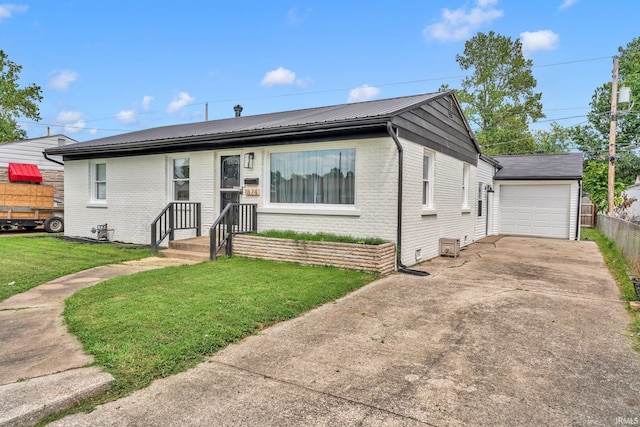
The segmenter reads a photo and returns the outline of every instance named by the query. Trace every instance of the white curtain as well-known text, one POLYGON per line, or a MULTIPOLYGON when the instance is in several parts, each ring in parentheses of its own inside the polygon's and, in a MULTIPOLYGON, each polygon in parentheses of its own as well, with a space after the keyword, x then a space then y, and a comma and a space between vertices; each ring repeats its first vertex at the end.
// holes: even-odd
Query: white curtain
POLYGON ((308 151, 304 152, 278 153, 271 154, 271 202, 276 203, 342 204, 353 204, 355 191, 354 185, 355 177, 355 149, 340 149, 338 150, 308 151))

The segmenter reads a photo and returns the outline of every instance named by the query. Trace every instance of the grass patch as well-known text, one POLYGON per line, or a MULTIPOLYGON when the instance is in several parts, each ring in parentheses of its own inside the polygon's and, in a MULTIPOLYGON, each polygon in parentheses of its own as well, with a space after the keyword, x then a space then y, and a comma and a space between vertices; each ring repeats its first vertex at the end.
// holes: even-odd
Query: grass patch
POLYGON ((20 236, 0 237, 0 294, 0 301, 4 300, 11 296, 22 292, 62 276, 102 265, 136 259, 140 259, 151 255, 150 250, 123 244, 106 244, 82 243, 64 240, 56 236, 20 236))
POLYGON ((634 276, 636 273, 630 262, 622 253, 614 241, 608 238, 598 229, 585 228, 581 230, 582 239, 594 241, 598 246, 609 269, 619 286, 621 291, 621 298, 625 301, 634 301, 638 300, 632 283, 629 277, 630 275, 634 276))
MULTIPOLYGON (((609 239, 598 229, 585 229, 581 230, 582 239, 596 242, 611 273, 618 284, 621 292, 621 299, 626 302, 639 300, 629 276, 634 276, 638 273, 633 267, 627 258, 621 252, 613 240, 609 239)), ((629 304, 627 304, 627 308, 632 317, 632 324, 631 328, 635 335, 636 339, 636 351, 640 352, 640 312, 634 311, 630 309, 629 304)))
POLYGON ((377 238, 362 238, 340 235, 329 233, 303 233, 290 230, 269 230, 258 233, 252 233, 252 235, 274 238, 283 238, 295 240, 330 242, 377 245, 387 243, 385 240, 377 238))
POLYGON ((209 262, 150 271, 115 278, 82 290, 67 299, 63 315, 71 332, 78 336, 86 351, 95 356, 95 364, 103 368, 115 377, 116 383, 107 393, 87 403, 93 405, 124 396, 133 391, 147 386, 155 379, 172 375, 192 367, 225 346, 276 322, 296 317, 307 310, 338 298, 375 279, 375 275, 351 270, 301 265, 238 257, 220 259, 214 263, 209 262))

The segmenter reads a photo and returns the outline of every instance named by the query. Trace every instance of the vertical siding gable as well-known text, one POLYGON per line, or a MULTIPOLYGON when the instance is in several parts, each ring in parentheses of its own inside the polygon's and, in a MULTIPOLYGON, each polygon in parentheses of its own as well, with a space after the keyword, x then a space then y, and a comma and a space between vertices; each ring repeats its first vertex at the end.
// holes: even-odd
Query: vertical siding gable
POLYGON ((451 96, 434 99, 428 103, 403 113, 393 118, 393 123, 399 127, 399 136, 424 146, 449 155, 455 158, 476 166, 479 152, 475 143, 468 131, 465 122, 451 96))

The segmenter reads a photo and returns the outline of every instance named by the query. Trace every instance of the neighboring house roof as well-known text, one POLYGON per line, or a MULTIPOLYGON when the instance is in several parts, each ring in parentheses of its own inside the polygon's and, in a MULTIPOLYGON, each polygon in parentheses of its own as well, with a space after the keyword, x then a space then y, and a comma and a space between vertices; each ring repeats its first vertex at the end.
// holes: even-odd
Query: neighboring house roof
MULTIPOLYGON (((43 152, 49 148, 57 148, 78 142, 62 134, 57 134, 48 136, 14 141, 0 144, 0 167, 8 167, 8 163, 14 163, 35 164, 42 170, 63 170, 63 166, 47 159, 43 156, 43 152)), ((62 162, 62 157, 53 157, 54 161, 62 162)))
MULTIPOLYGON (((47 149, 47 154, 60 154, 77 158, 93 157, 115 153, 119 155, 158 152, 164 150, 175 149, 178 144, 182 151, 239 146, 253 146, 277 143, 282 143, 283 138, 291 141, 318 136, 326 137, 329 133, 349 135, 356 133, 362 136, 371 135, 384 130, 387 123, 391 122, 399 128, 407 129, 404 135, 415 135, 419 138, 425 135, 418 135, 426 125, 412 126, 411 118, 403 117, 406 113, 444 97, 451 100, 448 104, 448 110, 438 113, 452 120, 459 117, 463 136, 473 143, 476 158, 480 150, 453 92, 439 92, 433 93, 379 100, 240 117, 153 128, 98 139, 63 147, 47 149)), ((471 150, 465 155, 467 161, 472 161, 471 150)), ((435 107, 428 114, 437 114, 435 107)), ((440 144, 446 148, 447 144, 444 141, 440 144)))
POLYGON ((495 180, 575 180, 582 179, 583 165, 583 158, 582 153, 569 153, 565 154, 528 155, 510 156, 491 156, 503 167, 495 175, 495 180))
POLYGON ((480 159, 490 164, 498 169, 502 169, 503 166, 494 158, 493 158, 482 153, 479 155, 480 159))

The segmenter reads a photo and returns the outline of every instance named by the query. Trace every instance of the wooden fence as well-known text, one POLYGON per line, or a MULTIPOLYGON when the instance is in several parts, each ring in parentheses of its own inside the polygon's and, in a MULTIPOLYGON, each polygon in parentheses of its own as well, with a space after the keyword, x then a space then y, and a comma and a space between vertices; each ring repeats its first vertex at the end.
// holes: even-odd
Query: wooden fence
POLYGON ((587 227, 592 228, 596 226, 597 214, 595 207, 592 202, 587 202, 583 201, 581 205, 581 221, 580 223, 581 227, 587 227))

